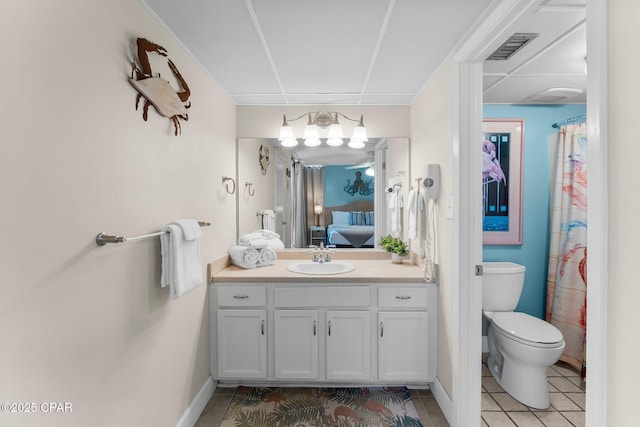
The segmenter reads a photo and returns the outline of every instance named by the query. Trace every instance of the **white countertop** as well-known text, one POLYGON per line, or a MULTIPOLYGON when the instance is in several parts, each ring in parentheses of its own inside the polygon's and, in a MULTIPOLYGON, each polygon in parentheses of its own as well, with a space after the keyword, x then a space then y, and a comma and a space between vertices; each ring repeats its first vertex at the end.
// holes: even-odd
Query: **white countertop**
MULTIPOLYGON (((291 257, 279 252, 279 257, 273 265, 249 269, 244 269, 234 265, 227 266, 216 273, 211 269, 210 282, 342 282, 379 283, 385 282, 392 283, 414 283, 424 281, 424 272, 420 267, 406 260, 401 264, 393 264, 386 253, 384 259, 361 259, 360 255, 353 254, 354 259, 350 259, 348 253, 335 257, 341 261, 349 262, 355 266, 355 270, 345 273, 326 275, 311 275, 291 272, 287 268, 289 264, 300 261, 309 260, 309 256, 302 256, 291 257)), ((369 258, 380 258, 378 255, 369 258)))

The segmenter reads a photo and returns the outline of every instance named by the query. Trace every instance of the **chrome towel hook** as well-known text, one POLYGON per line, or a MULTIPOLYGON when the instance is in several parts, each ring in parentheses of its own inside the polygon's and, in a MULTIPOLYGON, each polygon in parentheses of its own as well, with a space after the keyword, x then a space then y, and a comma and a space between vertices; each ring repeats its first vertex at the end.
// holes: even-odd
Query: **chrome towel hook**
POLYGON ((226 192, 229 194, 234 194, 236 190, 236 183, 234 179, 230 177, 224 176, 222 178, 222 183, 226 185, 225 186, 226 192), (230 190, 228 182, 227 184, 225 184, 227 181, 231 181, 232 185, 232 189, 230 190))
POLYGON ((255 194, 255 189, 252 188, 253 184, 253 183, 246 181, 245 182, 245 190, 248 192, 249 196, 254 196, 255 194))

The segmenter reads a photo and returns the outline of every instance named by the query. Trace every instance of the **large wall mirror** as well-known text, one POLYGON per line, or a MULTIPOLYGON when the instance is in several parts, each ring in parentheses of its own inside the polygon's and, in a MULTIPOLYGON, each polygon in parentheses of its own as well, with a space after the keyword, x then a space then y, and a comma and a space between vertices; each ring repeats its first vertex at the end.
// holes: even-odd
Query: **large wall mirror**
POLYGON ((405 196, 409 189, 409 138, 370 138, 365 149, 353 149, 346 146, 332 147, 324 145, 317 147, 307 147, 301 144, 290 148, 282 147, 277 139, 259 138, 242 138, 237 140, 237 196, 238 210, 237 223, 238 237, 260 228, 272 228, 281 236, 286 248, 306 248, 310 245, 328 244, 343 248, 374 248, 382 235, 388 233, 389 214, 387 206, 387 196, 391 181, 405 196))

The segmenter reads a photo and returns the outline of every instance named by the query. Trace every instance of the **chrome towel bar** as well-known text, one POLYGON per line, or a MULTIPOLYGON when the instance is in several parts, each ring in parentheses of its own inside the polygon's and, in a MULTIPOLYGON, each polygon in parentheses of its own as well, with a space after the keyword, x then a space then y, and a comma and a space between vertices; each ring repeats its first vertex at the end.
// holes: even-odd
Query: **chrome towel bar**
MULTIPOLYGON (((114 235, 110 235, 103 233, 99 233, 96 237, 96 242, 98 246, 103 246, 110 243, 121 243, 129 241, 139 240, 153 237, 161 235, 166 232, 160 231, 144 235, 132 237, 125 237, 114 235)), ((198 221, 198 224, 202 227, 210 226, 209 222, 198 221)))

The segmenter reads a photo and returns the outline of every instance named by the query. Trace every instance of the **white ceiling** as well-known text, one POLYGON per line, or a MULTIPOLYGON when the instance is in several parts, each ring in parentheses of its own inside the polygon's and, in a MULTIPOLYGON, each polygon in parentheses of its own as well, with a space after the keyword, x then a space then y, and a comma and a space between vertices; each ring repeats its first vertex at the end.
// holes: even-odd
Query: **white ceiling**
MULTIPOLYGON (((486 0, 326 0, 317 3, 306 0, 194 0, 187 1, 145 0, 149 7, 167 26, 205 69, 239 105, 351 104, 356 105, 407 105, 449 57, 490 3, 486 0)), ((520 103, 535 93, 553 87, 585 89, 584 60, 586 52, 584 0, 539 0, 546 5, 522 27, 522 32, 535 32, 541 35, 508 61, 488 61, 485 68, 485 102, 520 103)), ((585 102, 582 95, 563 102, 585 102)))

